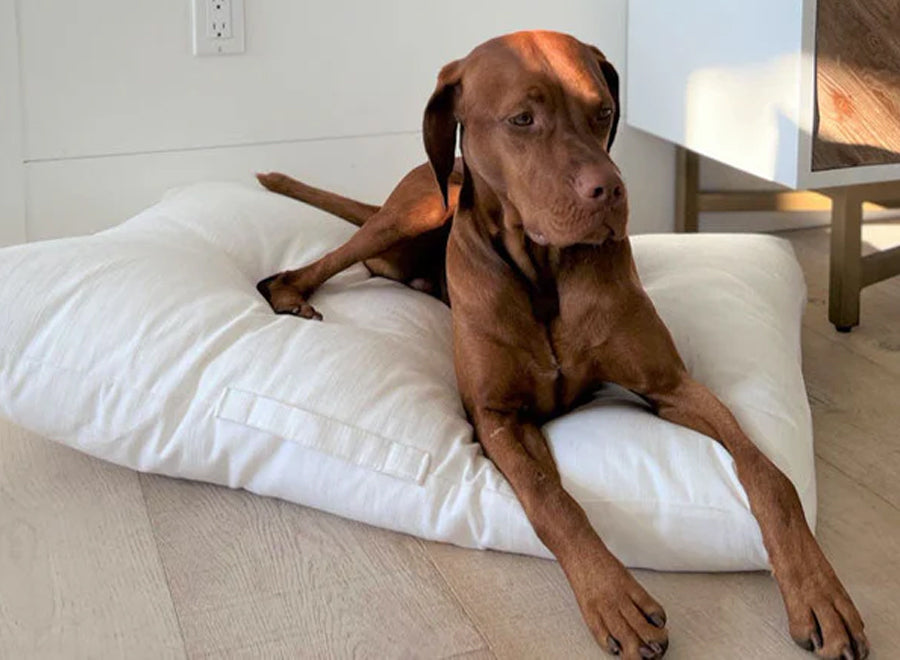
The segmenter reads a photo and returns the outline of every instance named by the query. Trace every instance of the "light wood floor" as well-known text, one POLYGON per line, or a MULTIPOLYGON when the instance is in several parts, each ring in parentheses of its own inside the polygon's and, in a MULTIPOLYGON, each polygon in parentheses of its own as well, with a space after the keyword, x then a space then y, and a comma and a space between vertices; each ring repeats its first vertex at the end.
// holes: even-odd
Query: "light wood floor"
MULTIPOLYGON (((372 528, 290 504, 211 486, 144 475, 97 461, 0 422, 0 658, 367 657, 550 658, 596 657, 599 653, 582 622, 561 570, 554 562, 490 552, 464 550, 372 528)), ((820 505, 818 536, 864 616, 876 658, 900 658, 900 277, 864 291, 862 326, 849 335, 837 335, 826 321, 826 229, 786 233, 795 245, 810 283, 809 303, 803 329, 804 366, 815 423, 820 505)), ((668 608, 672 659, 806 658, 786 636, 786 623, 776 586, 767 574, 668 574, 640 571, 637 578, 668 608)), ((900 243, 900 225, 866 226, 867 242, 900 243)))

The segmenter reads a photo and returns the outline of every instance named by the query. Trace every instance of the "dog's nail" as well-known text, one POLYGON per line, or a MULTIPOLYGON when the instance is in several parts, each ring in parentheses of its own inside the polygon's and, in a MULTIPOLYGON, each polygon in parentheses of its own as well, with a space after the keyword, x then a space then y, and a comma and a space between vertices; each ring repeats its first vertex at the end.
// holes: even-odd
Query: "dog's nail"
POLYGON ((867 641, 864 636, 855 640, 856 644, 857 653, 859 660, 865 660, 869 655, 869 650, 868 646, 867 641))
POLYGON ((817 650, 821 649, 823 645, 822 639, 820 634, 818 631, 814 631, 811 636, 811 639, 814 649, 817 650))
POLYGON ((649 659, 657 657, 658 653, 649 647, 643 645, 639 648, 639 652, 641 657, 649 659))
POLYGON ((658 628, 663 628, 666 623, 666 619, 664 614, 658 613, 651 613, 648 618, 651 623, 658 628))
POLYGON ((607 645, 610 651, 613 655, 617 655, 620 653, 621 649, 620 645, 616 639, 611 636, 608 636, 607 641, 607 645))
POLYGON ((842 660, 856 660, 856 655, 850 646, 844 648, 841 656, 842 660))
POLYGON ((651 642, 650 644, 650 648, 654 650, 657 654, 661 654, 664 650, 663 646, 660 643, 656 642, 651 642))
POLYGON ((803 640, 799 640, 795 638, 794 640, 797 645, 803 649, 810 652, 814 651, 814 646, 812 640, 810 639, 803 640))
POLYGON ((262 280, 257 283, 256 287, 259 293, 268 299, 270 290, 270 283, 274 280, 276 276, 271 276, 262 280))

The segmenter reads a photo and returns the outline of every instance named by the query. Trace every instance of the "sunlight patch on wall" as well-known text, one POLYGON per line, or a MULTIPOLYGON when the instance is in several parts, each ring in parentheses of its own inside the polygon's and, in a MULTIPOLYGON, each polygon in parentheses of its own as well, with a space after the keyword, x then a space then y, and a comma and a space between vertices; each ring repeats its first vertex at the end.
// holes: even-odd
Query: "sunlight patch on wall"
POLYGON ((724 162, 739 162, 743 170, 764 178, 790 184, 796 181, 797 131, 800 124, 800 98, 798 91, 805 56, 794 52, 763 63, 734 67, 709 67, 690 73, 685 100, 685 134, 687 143, 695 150, 724 162))

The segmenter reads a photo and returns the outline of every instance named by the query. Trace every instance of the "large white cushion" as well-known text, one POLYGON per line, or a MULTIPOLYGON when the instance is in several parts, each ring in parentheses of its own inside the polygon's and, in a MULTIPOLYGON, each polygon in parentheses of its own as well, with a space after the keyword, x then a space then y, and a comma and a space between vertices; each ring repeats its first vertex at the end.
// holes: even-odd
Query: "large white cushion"
MULTIPOLYGON (((171 192, 163 201, 120 226, 96 235, 0 249, 0 414, 33 431, 91 454, 138 470, 212 482, 281 498, 380 526, 457 544, 548 556, 503 477, 475 443, 455 388, 449 310, 436 300, 355 267, 328 282, 313 299, 325 322, 274 315, 254 287, 257 280, 279 270, 305 264, 349 238, 354 227, 286 198, 235 184, 202 184, 171 192)), ((640 275, 691 371, 730 406, 748 433, 796 484, 810 522, 816 517, 810 417, 800 370, 799 321, 806 290, 789 244, 766 236, 635 236, 634 240, 640 275)), ((658 419, 633 397, 609 387, 592 403, 545 426, 566 485, 614 552, 628 565, 677 570, 764 569, 768 561, 730 456, 712 439, 658 419)))

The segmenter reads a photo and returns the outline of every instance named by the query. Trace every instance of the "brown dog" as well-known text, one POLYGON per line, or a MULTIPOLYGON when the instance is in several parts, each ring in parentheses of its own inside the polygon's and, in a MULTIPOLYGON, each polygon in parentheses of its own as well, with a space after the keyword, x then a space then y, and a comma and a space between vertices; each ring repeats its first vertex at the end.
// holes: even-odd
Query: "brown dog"
POLYGON ((668 644, 664 611, 610 552, 592 528, 580 506, 565 492, 540 427, 542 423, 571 409, 605 381, 617 383, 647 398, 661 417, 713 437, 730 452, 760 529, 788 614, 791 634, 798 644, 826 658, 865 658, 869 652, 860 616, 808 528, 794 486, 747 438, 726 406, 687 373, 670 336, 640 284, 626 235, 627 195, 618 170, 608 155, 619 116, 617 74, 599 51, 563 34, 541 32, 515 34, 488 41, 465 58, 445 66, 425 111, 424 136, 429 162, 407 174, 380 209, 306 186, 280 174, 259 175, 264 186, 322 207, 362 226, 348 243, 311 265, 263 280, 258 287, 277 312, 320 318, 307 300, 318 285, 353 262, 365 260, 371 271, 437 293, 452 303, 456 369, 463 402, 485 451, 511 483, 540 539, 559 558, 588 625, 602 648, 628 658, 662 657, 668 644), (463 159, 453 158, 459 128, 463 159))

